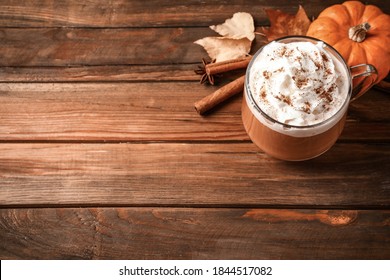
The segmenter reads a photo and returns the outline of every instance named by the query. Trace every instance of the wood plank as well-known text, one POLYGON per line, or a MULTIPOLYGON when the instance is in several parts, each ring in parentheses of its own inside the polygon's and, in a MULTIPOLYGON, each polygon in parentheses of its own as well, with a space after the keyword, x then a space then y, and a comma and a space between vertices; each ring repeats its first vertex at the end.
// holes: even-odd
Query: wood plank
POLYGON ((176 208, 111 208, 67 209, 0 209, 0 259, 7 259, 390 259, 390 211, 344 210, 313 210, 291 209, 286 210, 268 209, 210 209, 176 208))
POLYGON ((240 112, 238 102, 234 106, 238 108, 235 113, 226 115, 222 118, 217 115, 206 119, 199 116, 195 111, 193 104, 196 100, 203 97, 199 92, 211 93, 215 88, 201 86, 196 83, 185 83, 119 83, 31 84, 0 84, 0 138, 5 141, 14 140, 81 140, 124 141, 155 140, 212 139, 225 138, 226 134, 231 139, 241 139, 247 137, 242 125, 237 127, 240 112), (206 123, 212 127, 205 127, 206 123))
POLYGON ((0 50, 0 66, 69 66, 92 65, 112 65, 145 64, 196 63, 207 56, 202 47, 192 43, 196 40, 215 33, 210 28, 179 28, 150 28, 142 29, 138 28, 130 29, 85 29, 63 28, 0 28, 0 50))
MULTIPOLYGON (((214 91, 217 87, 200 85, 196 82, 168 82, 138 83, 132 82, 110 83, 92 83, 0 83, 0 141, 159 141, 163 140, 174 141, 202 141, 219 140, 250 141, 241 122, 241 96, 237 96, 226 102, 212 113, 204 117, 199 116, 193 107, 194 102, 214 91)), ((352 104, 345 130, 342 136, 341 141, 366 141, 385 142, 390 140, 390 112, 387 108, 388 97, 386 93, 373 90, 368 94, 352 104)), ((151 75, 156 79, 165 79, 162 73, 157 72, 151 75)), ((125 70, 121 75, 133 78, 137 74, 127 74, 125 70)), ((98 79, 101 74, 95 74, 98 79)), ((178 79, 184 78, 179 75, 178 79)))
MULTIPOLYGON (((0 5, 0 26, 13 27, 60 27, 64 26, 83 27, 136 27, 159 26, 206 26, 214 24, 219 24, 236 12, 249 12, 254 16, 256 24, 264 25, 268 23, 264 9, 277 8, 289 13, 296 13, 298 5, 303 5, 309 16, 317 16, 325 8, 340 1, 333 0, 325 1, 289 1, 285 0, 273 1, 253 1, 249 0, 239 1, 229 1, 229 5, 223 0, 208 1, 182 0, 180 4, 168 0, 134 1, 119 0, 109 1, 78 1, 50 0, 41 2, 31 1, 24 2, 12 1, 3 1, 0 5)), ((371 0, 370 4, 379 5, 385 12, 390 13, 389 7, 383 4, 382 0, 371 0)))
MULTIPOLYGON (((200 63, 202 58, 208 58, 207 54, 202 47, 193 42, 207 36, 219 36, 209 28, 188 28, 178 27, 176 28, 97 28, 0 28, 0 67, 36 67, 103 66, 112 65, 116 66, 139 65, 178 64, 200 63)), ((258 35, 252 45, 252 52, 258 50, 264 43, 264 37, 258 35)))
POLYGON ((319 158, 304 162, 292 163, 275 160, 262 153, 252 143, 233 143, 207 144, 186 143, 86 144, 8 144, 2 143, 0 147, 0 205, 9 207, 26 206, 91 205, 145 205, 229 206, 236 207, 303 205, 313 207, 362 207, 366 208, 390 206, 390 183, 388 173, 390 169, 390 144, 369 145, 365 144, 337 144, 329 151, 319 158))
POLYGON ((64 66, 54 67, 0 67, 0 82, 124 82, 129 81, 133 82, 162 81, 189 81, 196 82, 200 80, 200 76, 193 71, 201 65, 200 60, 199 63, 193 64, 152 65, 128 65, 78 66, 68 67, 64 66))

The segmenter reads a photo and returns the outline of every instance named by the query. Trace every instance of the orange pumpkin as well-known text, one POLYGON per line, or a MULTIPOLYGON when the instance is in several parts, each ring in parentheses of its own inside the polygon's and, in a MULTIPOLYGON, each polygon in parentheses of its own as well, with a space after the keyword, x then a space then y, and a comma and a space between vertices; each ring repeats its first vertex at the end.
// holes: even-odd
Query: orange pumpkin
POLYGON ((331 45, 343 56, 349 66, 365 63, 371 64, 376 67, 378 73, 378 77, 375 83, 378 83, 388 75, 390 68, 390 16, 384 13, 377 7, 373 5, 365 5, 358 1, 348 1, 341 4, 333 5, 322 11, 316 20, 311 23, 307 35, 322 40, 331 45))

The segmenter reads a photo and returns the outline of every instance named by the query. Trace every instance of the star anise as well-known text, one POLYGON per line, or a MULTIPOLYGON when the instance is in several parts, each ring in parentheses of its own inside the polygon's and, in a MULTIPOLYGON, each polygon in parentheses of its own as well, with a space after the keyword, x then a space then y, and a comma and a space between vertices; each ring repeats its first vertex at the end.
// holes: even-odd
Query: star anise
POLYGON ((203 58, 202 59, 202 66, 198 66, 198 69, 196 70, 195 71, 196 74, 201 75, 200 83, 202 84, 207 82, 211 84, 212 86, 215 83, 214 76, 207 73, 206 70, 206 65, 215 62, 215 60, 208 62, 203 58))

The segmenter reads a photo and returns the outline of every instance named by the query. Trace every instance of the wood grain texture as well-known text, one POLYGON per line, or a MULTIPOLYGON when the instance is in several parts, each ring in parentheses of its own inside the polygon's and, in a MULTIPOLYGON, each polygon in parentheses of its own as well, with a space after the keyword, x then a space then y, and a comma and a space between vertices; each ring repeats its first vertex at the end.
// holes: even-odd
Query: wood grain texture
MULTIPOLYGON (((165 82, 77 83, 0 83, 0 141, 7 141, 78 141, 160 141, 164 140, 184 141, 237 140, 250 141, 241 122, 241 96, 236 96, 227 101, 207 116, 202 117, 197 114, 193 106, 194 102, 213 92, 217 87, 200 85, 195 82, 165 82)), ((341 137, 342 141, 365 141, 388 142, 390 138, 390 111, 386 108, 389 97, 386 93, 373 91, 352 104, 345 130, 341 137)), ((134 73, 129 74, 123 73, 119 75, 138 76, 134 73)), ((165 75, 156 73, 154 79, 165 75)), ((142 73, 138 79, 142 79, 142 73)))
POLYGON ((207 28, 153 28, 113 29, 43 28, 0 28, 0 66, 73 66, 147 64, 195 63, 207 55, 200 46, 193 43, 195 40, 214 33, 211 29, 207 28))
POLYGON ((145 205, 230 206, 234 207, 253 206, 279 206, 304 205, 308 207, 334 207, 339 208, 362 207, 377 208, 390 206, 390 183, 388 173, 390 169, 390 145, 344 144, 338 144, 321 157, 307 162, 292 163, 275 160, 260 152, 252 143, 202 144, 181 143, 117 144, 0 144, 0 205, 8 207, 12 206, 105 205, 145 205))
MULTIPOLYGON (((163 26, 207 26, 221 23, 235 12, 249 12, 254 16, 256 25, 265 25, 269 23, 264 10, 270 8, 280 9, 289 13, 296 13, 299 5, 303 5, 309 16, 317 16, 326 7, 343 1, 331 0, 325 2, 317 1, 289 1, 285 0, 273 1, 253 1, 249 0, 239 1, 210 1, 188 0, 177 2, 166 0, 141 1, 137 0, 128 1, 124 0, 104 1, 79 1, 51 0, 49 1, 26 1, 22 2, 14 1, 3 1, 0 5, 0 26, 13 27, 60 27, 64 26, 83 27, 140 27, 163 26)), ((370 0, 369 4, 376 4, 389 13, 389 7, 379 0, 370 0)))
POLYGON ((336 210, 309 210, 291 209, 287 210, 267 209, 234 209, 162 208, 111 208, 67 209, 4 209, 0 211, 0 258, 5 259, 190 259, 390 259, 390 211, 336 210))
MULTIPOLYGON (((265 155, 250 142, 241 122, 241 95, 235 96, 204 117, 200 117, 193 108, 194 102, 214 91, 216 87, 201 85, 193 71, 207 55, 204 50, 193 42, 201 37, 217 35, 207 26, 221 23, 235 12, 244 11, 253 14, 256 27, 269 24, 265 14, 265 8, 278 8, 289 13, 296 13, 299 4, 303 5, 309 16, 317 16, 325 7, 342 1, 270 1, 266 0, 214 1, 185 0, 178 2, 170 1, 106 0, 86 1, 47 0, 43 1, 0 1, 0 259, 390 259, 390 116, 388 94, 374 90, 351 104, 345 129, 340 139, 329 152, 313 160, 295 163, 278 161, 265 155)), ((388 14, 390 6, 383 0, 369 0, 369 4, 377 5, 388 14)), ((263 44, 262 36, 256 36, 252 54, 263 44)), ((243 73, 236 72, 225 76, 226 82, 243 73)))
POLYGON ((128 82, 173 81, 179 81, 200 82, 200 76, 195 74, 194 70, 201 64, 199 62, 194 64, 178 64, 156 65, 113 65, 91 66, 85 66, 33 67, 0 67, 0 82, 69 82, 128 82))
MULTIPOLYGON (((0 28, 0 67, 48 67, 105 66, 112 65, 117 66, 140 65, 180 64, 199 63, 202 58, 208 58, 206 51, 200 46, 193 42, 207 36, 217 36, 218 34, 206 27, 195 28, 191 27, 186 28, 180 27, 169 27, 167 28, 45 28, 0 28)), ((264 43, 264 37, 259 35, 252 44, 251 53, 256 52, 264 43)))

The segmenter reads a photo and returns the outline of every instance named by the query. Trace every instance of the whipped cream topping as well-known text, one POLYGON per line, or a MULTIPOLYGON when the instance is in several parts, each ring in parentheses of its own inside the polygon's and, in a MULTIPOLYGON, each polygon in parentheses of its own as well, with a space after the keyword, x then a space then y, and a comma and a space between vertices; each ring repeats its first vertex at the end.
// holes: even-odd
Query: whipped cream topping
POLYGON ((310 42, 295 42, 287 43, 273 42, 264 47, 253 63, 249 73, 250 77, 249 84, 255 101, 263 112, 275 120, 288 125, 301 126, 314 125, 328 119, 337 113, 343 105, 348 95, 348 83, 346 72, 340 62, 336 61, 324 48, 325 44, 321 42, 314 44, 310 42))

